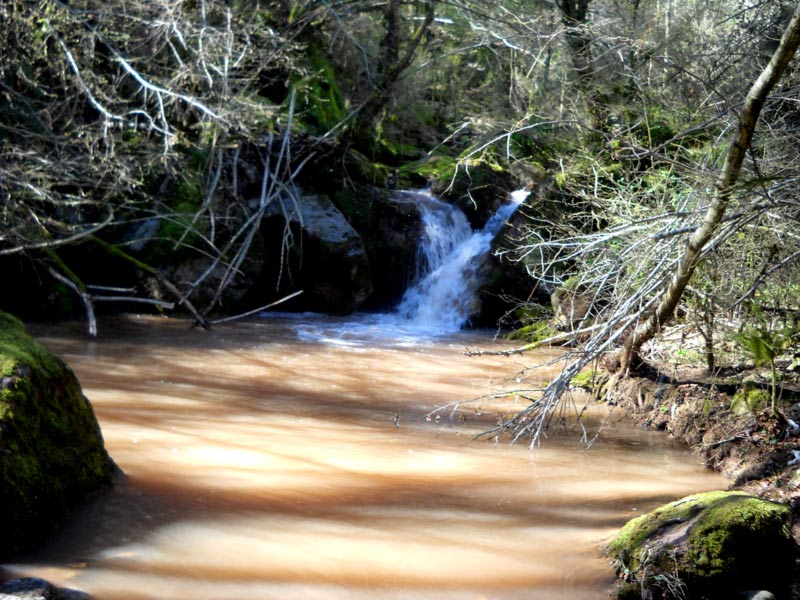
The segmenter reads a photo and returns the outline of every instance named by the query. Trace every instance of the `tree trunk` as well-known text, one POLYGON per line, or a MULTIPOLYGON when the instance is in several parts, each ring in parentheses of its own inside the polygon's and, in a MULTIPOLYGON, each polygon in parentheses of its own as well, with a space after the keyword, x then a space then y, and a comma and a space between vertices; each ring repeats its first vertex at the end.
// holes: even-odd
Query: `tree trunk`
POLYGON ((561 12, 562 20, 565 27, 565 38, 578 88, 584 99, 591 126, 596 132, 607 133, 609 113, 606 96, 601 92, 591 51, 592 37, 587 25, 588 9, 591 0, 560 0, 555 3, 561 12))
POLYGON ((625 370, 638 360, 641 346, 653 337, 673 316, 681 297, 701 258, 702 250, 716 232, 724 216, 736 184, 762 108, 770 92, 782 76, 800 44, 800 5, 799 3, 771 59, 749 91, 740 114, 737 132, 729 147, 724 165, 718 177, 711 203, 700 226, 692 234, 685 251, 659 304, 644 322, 627 335, 620 358, 621 369, 625 370))
POLYGON ((381 62, 378 68, 378 77, 373 92, 360 108, 354 124, 351 128, 351 136, 367 131, 381 112, 391 101, 396 86, 403 73, 410 67, 419 48, 434 19, 435 0, 424 2, 426 12, 423 21, 408 41, 404 54, 400 55, 401 36, 400 0, 389 0, 385 8, 384 17, 386 32, 381 44, 382 50, 381 62))

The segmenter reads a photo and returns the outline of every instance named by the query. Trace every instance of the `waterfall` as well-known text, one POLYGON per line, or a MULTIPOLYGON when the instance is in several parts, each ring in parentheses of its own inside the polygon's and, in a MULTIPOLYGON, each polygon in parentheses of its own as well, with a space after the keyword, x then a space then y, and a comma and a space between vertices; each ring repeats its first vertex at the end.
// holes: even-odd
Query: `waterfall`
POLYGON ((440 200, 426 192, 412 192, 411 196, 420 210, 423 229, 422 236, 417 251, 417 260, 415 282, 423 279, 427 274, 443 265, 457 246, 461 244, 472 235, 472 229, 464 213, 454 206, 440 200))
POLYGON ((424 230, 418 252, 418 278, 405 293, 396 310, 396 314, 409 326, 419 330, 434 333, 455 332, 468 322, 469 317, 479 312, 480 306, 478 291, 483 282, 480 271, 483 257, 490 251, 492 241, 508 218, 512 215, 528 195, 526 191, 517 191, 511 194, 509 202, 503 205, 480 230, 472 231, 463 213, 457 208, 442 202, 427 193, 417 193, 416 197, 421 211, 424 230))
MULTIPOLYGON (((490 252, 492 241, 508 218, 512 215, 529 194, 525 190, 512 193, 508 202, 493 215, 482 229, 473 231, 466 217, 458 208, 443 202, 426 192, 420 191, 401 191, 400 200, 412 203, 421 211, 422 234, 417 251, 417 261, 415 277, 393 313, 362 314, 342 320, 306 313, 299 315, 301 321, 294 326, 300 339, 329 344, 357 352, 372 348, 376 343, 415 347, 427 339, 457 332, 480 310, 479 290, 484 281, 482 270, 485 256, 490 252)), ((272 312, 263 315, 293 317, 290 313, 272 312)))

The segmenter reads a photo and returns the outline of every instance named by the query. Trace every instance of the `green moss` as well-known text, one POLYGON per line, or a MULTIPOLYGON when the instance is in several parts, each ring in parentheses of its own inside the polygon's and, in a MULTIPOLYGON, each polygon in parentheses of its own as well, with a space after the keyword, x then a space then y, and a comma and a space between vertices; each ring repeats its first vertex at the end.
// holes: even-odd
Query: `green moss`
POLYGON ((393 170, 392 168, 379 162, 372 161, 365 155, 351 148, 346 155, 346 163, 348 167, 353 167, 359 174, 362 179, 376 186, 381 187, 385 186, 387 181, 393 170))
POLYGON ((20 321, 6 313, 0 312, 0 376, 7 377, 12 376, 19 365, 29 365, 34 364, 39 365, 50 373, 55 373, 59 367, 58 361, 42 346, 29 335, 20 321))
POLYGON ((791 565, 790 507, 757 498, 741 492, 714 491, 690 496, 666 505, 627 523, 609 545, 609 553, 616 558, 627 576, 642 581, 644 586, 653 585, 659 573, 670 573, 700 590, 719 585, 754 586, 762 585, 764 577, 778 580, 787 560, 791 565))
MULTIPOLYGON (((778 530, 787 525, 791 516, 790 507, 739 494, 740 498, 733 502, 730 495, 719 497, 713 510, 705 511, 702 517, 692 529, 690 549, 688 560, 709 575, 723 576, 732 568, 736 566, 739 556, 738 551, 745 541, 741 538, 743 531, 778 530)), ((789 537, 789 532, 787 528, 784 533, 789 537)))
POLYGON ((557 336, 561 333, 556 329, 547 320, 541 320, 514 330, 506 335, 507 339, 521 339, 533 343, 540 343, 547 339, 557 336))
POLYGON ((82 393, 74 374, 65 364, 30 337, 21 323, 10 315, 0 312, 0 426, 0 503, 6 510, 0 512, 0 531, 4 531, 4 546, 0 548, 0 555, 30 543, 48 532, 74 504, 89 492, 110 482, 113 465, 104 448, 102 438, 91 406, 82 393))
POLYGON ((320 133, 327 132, 345 118, 348 112, 345 101, 344 95, 338 82, 335 68, 327 56, 325 50, 315 45, 311 44, 307 47, 306 58, 308 62, 307 68, 297 72, 311 73, 310 75, 294 79, 293 84, 299 93, 298 98, 301 108, 300 113, 307 124, 315 126, 320 133))
POLYGON ((597 371, 594 369, 585 369, 572 378, 571 383, 570 381, 571 386, 592 391, 597 378, 597 371))
POLYGON ((730 407, 731 411, 737 414, 744 414, 748 412, 757 412, 764 409, 770 405, 771 399, 770 393, 766 390, 756 386, 754 382, 745 382, 736 392, 731 400, 730 407))
POLYGON ((454 157, 443 155, 435 155, 401 166, 398 171, 402 175, 413 174, 425 179, 441 182, 449 182, 453 177, 457 167, 457 161, 454 157))
POLYGON ((620 531, 610 544, 609 549, 612 554, 625 557, 626 566, 633 571, 637 570, 641 565, 643 555, 646 551, 646 541, 658 530, 667 524, 687 521, 699 511, 701 503, 709 503, 726 496, 729 492, 714 491, 685 498, 658 508, 651 512, 629 521, 620 531))

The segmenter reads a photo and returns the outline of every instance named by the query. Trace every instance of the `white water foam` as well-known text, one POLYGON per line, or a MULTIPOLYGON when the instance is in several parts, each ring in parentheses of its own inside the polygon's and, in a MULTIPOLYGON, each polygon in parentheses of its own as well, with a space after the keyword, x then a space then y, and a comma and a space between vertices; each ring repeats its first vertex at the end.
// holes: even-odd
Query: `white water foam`
MULTIPOLYGON (((436 238, 439 245, 452 249, 436 263, 406 291, 396 311, 406 325, 422 333, 441 335, 457 331, 467 324, 469 318, 480 311, 479 289, 483 282, 480 270, 483 257, 489 253, 492 241, 504 224, 528 196, 528 192, 520 190, 511 194, 510 201, 501 207, 480 230, 464 235, 463 229, 454 227, 428 236, 427 231, 426 211, 430 208, 425 204, 420 202, 426 233, 422 240, 423 247, 429 238, 436 238), (448 243, 441 243, 438 238, 448 238, 448 243)), ((451 210, 456 211, 466 220, 457 208, 447 205, 451 210)))

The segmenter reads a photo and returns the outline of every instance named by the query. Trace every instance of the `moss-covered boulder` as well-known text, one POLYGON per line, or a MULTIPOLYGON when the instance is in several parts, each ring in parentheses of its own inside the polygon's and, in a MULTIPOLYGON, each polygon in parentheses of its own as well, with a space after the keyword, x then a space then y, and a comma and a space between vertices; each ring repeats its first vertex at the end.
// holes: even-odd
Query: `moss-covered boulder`
POLYGON ((615 563, 621 582, 615 596, 620 599, 641 598, 662 598, 713 599, 732 598, 744 590, 766 589, 783 598, 790 583, 795 560, 795 546, 791 534, 791 511, 787 506, 754 497, 741 492, 716 491, 693 495, 663 506, 626 524, 609 546, 608 550, 615 563))
POLYGON ((66 364, 46 350, 30 336, 20 322, 8 314, 0 312, 0 556, 6 556, 35 544, 60 523, 73 507, 91 492, 110 484, 115 466, 104 448, 102 436, 91 405, 82 393, 76 377, 66 364))

